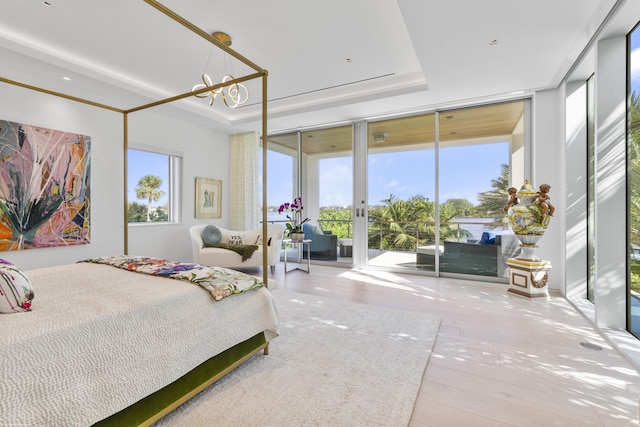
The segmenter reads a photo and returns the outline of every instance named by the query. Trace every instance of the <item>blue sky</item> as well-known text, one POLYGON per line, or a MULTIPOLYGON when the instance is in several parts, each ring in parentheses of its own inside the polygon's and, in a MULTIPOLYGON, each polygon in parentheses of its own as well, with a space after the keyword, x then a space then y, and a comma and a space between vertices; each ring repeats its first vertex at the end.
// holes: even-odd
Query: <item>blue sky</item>
MULTIPOLYGON (((369 204, 376 205, 393 194, 400 199, 407 199, 412 196, 421 195, 427 196, 431 200, 435 200, 435 168, 434 150, 413 150, 369 155, 368 174, 369 204)), ((440 202, 452 198, 464 198, 477 205, 478 193, 491 190, 490 181, 500 176, 500 164, 508 162, 508 142, 459 147, 441 148, 440 157, 440 202)), ((352 174, 352 157, 321 159, 320 168, 320 206, 350 206, 352 202, 353 181, 352 174)), ((146 204, 146 200, 137 199, 135 193, 139 179, 147 173, 163 178, 162 190, 168 195, 169 162, 166 155, 136 150, 129 150, 129 157, 128 200, 146 204), (143 167, 132 167, 139 164, 143 167)), ((269 182, 268 205, 277 206, 292 199, 293 186, 291 157, 276 153, 269 152, 269 182)), ((167 202, 166 196, 153 205, 161 205, 167 202)))
POLYGON ((630 66, 630 80, 631 88, 636 91, 636 93, 640 92, 640 26, 631 34, 631 43, 630 66))
POLYGON ((152 153, 144 151, 130 149, 128 152, 128 162, 130 166, 128 172, 128 177, 127 188, 128 192, 127 196, 129 202, 137 202, 146 206, 147 202, 146 200, 137 199, 135 192, 138 182, 144 175, 155 175, 163 178, 163 183, 160 189, 165 192, 165 196, 157 202, 151 204, 154 206, 159 206, 167 203, 168 199, 167 195, 169 194, 168 188, 169 184, 168 180, 169 174, 169 161, 167 155, 152 153))
MULTIPOLYGON (((434 150, 413 150, 369 155, 368 174, 369 205, 375 205, 392 194, 403 200, 416 195, 425 195, 431 200, 435 200, 435 167, 434 150)), ((440 153, 440 198, 442 202, 450 198, 464 198, 476 204, 478 193, 492 189, 490 182, 500 176, 500 164, 508 162, 508 142, 459 147, 443 148, 440 153)), ((353 179, 352 174, 352 158, 348 157, 324 159, 320 162, 320 206, 350 206, 352 202, 353 179)), ((269 158, 269 178, 268 205, 277 205, 290 200, 292 191, 291 157, 273 153, 269 158)))

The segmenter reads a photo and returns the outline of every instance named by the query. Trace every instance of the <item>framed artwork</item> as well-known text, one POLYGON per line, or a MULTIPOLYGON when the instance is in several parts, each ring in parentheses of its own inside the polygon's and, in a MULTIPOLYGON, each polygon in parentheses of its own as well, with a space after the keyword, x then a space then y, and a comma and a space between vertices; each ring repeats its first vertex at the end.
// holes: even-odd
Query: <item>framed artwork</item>
POLYGON ((195 187, 196 191, 195 198, 195 218, 221 218, 221 201, 222 181, 208 178, 196 177, 196 183, 195 187))
POLYGON ((8 251, 88 244, 90 240, 90 151, 91 140, 89 136, 31 125, 0 120, 0 251, 8 251))

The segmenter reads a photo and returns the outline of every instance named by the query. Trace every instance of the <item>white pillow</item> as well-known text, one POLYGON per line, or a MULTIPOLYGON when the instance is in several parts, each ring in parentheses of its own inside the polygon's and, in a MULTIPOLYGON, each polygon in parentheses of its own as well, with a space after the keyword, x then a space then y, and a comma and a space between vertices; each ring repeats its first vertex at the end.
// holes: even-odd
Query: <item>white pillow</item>
POLYGON ((13 264, 8 261, 0 259, 0 313, 10 313, 27 311, 31 311, 31 302, 34 297, 34 291, 31 283, 25 274, 13 264))
MULTIPOLYGON (((255 245, 256 245, 260 246, 264 244, 263 243, 262 235, 259 235, 256 241, 255 245)), ((271 242, 271 237, 269 237, 267 244, 267 246, 270 246, 271 242)))
POLYGON ((242 234, 230 234, 228 239, 228 243, 231 244, 244 244, 244 235, 242 234))

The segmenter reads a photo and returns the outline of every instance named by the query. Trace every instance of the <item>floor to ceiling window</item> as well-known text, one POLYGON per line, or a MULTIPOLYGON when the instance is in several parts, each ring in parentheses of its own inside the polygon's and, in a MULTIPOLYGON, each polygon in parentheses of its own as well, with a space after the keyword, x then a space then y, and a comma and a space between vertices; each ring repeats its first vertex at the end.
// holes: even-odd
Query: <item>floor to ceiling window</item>
POLYGON ((311 240, 310 246, 311 260, 316 261, 338 262, 346 264, 352 264, 353 229, 352 224, 353 184, 353 133, 351 125, 335 127, 302 132, 301 141, 304 168, 306 172, 303 181, 305 197, 305 214, 311 220, 305 232, 305 238, 311 240))
POLYGON ((506 259, 516 254, 518 243, 508 229, 503 209, 508 199, 507 188, 524 184, 524 131, 525 101, 515 101, 484 106, 360 123, 269 137, 269 183, 268 196, 271 221, 287 222, 287 218, 277 214, 278 205, 302 195, 304 213, 313 229, 305 237, 311 239, 311 260, 403 270, 468 274, 498 278, 506 278, 506 259), (364 228, 355 225, 360 219, 365 221, 364 228), (482 239, 484 232, 492 237, 487 242, 482 239), (362 254, 359 260, 352 254, 362 254), (366 132, 356 131, 363 126, 366 132), (356 201, 354 194, 361 194, 356 201))
POLYGON ((368 263, 373 266, 412 269, 435 270, 435 264, 433 250, 436 241, 435 226, 435 196, 436 192, 435 179, 435 113, 400 118, 369 123, 368 128, 368 263))
POLYGON ((519 243, 509 228, 503 208, 507 204, 509 187, 520 188, 524 183, 524 101, 512 102, 440 112, 439 117, 439 185, 440 229, 440 271, 445 272, 507 278, 509 273, 505 262, 518 251, 519 243))
POLYGON ((593 74, 587 81, 586 90, 587 88, 587 174, 588 178, 586 196, 587 194, 587 299, 593 303, 595 300, 595 268, 596 264, 595 229, 595 123, 595 79, 593 74))
MULTIPOLYGON (((296 133, 268 137, 267 167, 267 192, 268 222, 284 224, 287 220, 286 215, 278 212, 279 207, 284 203, 290 202, 299 195, 298 191, 298 136, 296 133)), ((260 169, 259 173, 261 190, 262 193, 262 158, 260 155, 260 169)))
POLYGON ((524 123, 525 101, 517 101, 369 123, 368 140, 369 266, 385 266, 422 271, 435 271, 507 278, 506 260, 518 252, 518 242, 508 227, 503 209, 508 199, 508 187, 524 185, 524 123))
POLYGON ((628 320, 627 324, 628 330, 636 336, 640 338, 640 28, 636 27, 629 35, 628 41, 629 75, 628 129, 627 178, 628 190, 627 194, 628 218, 628 240, 629 244, 628 271, 628 320))

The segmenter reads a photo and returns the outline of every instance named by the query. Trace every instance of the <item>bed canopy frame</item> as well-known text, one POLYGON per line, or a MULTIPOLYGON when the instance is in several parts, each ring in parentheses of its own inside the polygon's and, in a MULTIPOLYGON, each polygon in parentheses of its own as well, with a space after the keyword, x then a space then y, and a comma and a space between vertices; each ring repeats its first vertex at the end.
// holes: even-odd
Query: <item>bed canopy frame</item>
MULTIPOLYGON (((262 109, 261 113, 262 119, 262 140, 267 141, 267 82, 268 72, 226 45, 215 37, 209 34, 155 0, 143 0, 144 2, 225 52, 252 69, 256 73, 249 74, 212 85, 193 90, 170 97, 128 109, 123 109, 81 98, 63 93, 5 78, 0 76, 0 81, 9 84, 92 106, 120 113, 123 115, 124 151, 124 223, 128 224, 127 172, 128 158, 128 124, 129 114, 169 103, 196 95, 216 90, 254 79, 262 78, 262 109)), ((267 143, 262 143, 262 154, 263 167, 262 176, 263 184, 262 197, 262 219, 263 235, 267 236, 267 143)), ((263 283, 268 286, 267 249, 268 239, 263 239, 263 283)), ((124 254, 128 254, 128 227, 124 226, 124 254)))

